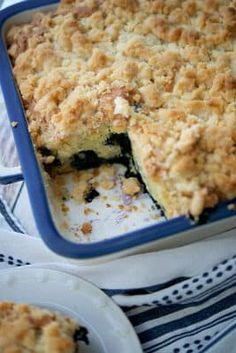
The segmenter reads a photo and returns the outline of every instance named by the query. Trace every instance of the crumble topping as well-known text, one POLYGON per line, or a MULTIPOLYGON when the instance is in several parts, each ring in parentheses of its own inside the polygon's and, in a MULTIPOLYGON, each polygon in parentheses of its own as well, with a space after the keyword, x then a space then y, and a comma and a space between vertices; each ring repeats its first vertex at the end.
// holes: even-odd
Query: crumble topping
POLYGON ((123 98, 121 97, 116 97, 114 101, 115 105, 114 115, 118 114, 122 115, 126 118, 128 118, 130 115, 130 109, 129 102, 123 98))
POLYGON ((131 196, 133 196, 137 194, 141 191, 141 188, 139 183, 137 179, 133 177, 131 177, 127 179, 123 179, 122 190, 124 194, 131 196))
MULTIPOLYGON (((106 145, 107 137, 112 133, 128 133, 131 140, 133 156, 148 190, 166 211, 168 217, 190 213, 197 218, 205 207, 213 207, 221 200, 236 197, 236 109, 235 105, 236 91, 236 58, 235 47, 236 25, 236 3, 232 0, 174 0, 103 0, 62 0, 56 11, 36 14, 31 23, 11 28, 7 35, 8 50, 13 64, 13 69, 24 103, 30 131, 36 148, 46 147, 63 163, 74 154, 84 150, 93 150, 102 158, 112 158, 122 153, 118 146, 106 145)), ((49 158, 46 162, 54 162, 49 158)))

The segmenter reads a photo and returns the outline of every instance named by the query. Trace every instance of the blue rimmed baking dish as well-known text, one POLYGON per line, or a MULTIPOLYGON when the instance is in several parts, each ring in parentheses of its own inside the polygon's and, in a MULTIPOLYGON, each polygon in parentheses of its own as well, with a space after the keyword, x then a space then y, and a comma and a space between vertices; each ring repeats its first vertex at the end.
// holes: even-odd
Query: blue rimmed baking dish
MULTIPOLYGON (((86 260, 91 262, 98 261, 102 261, 137 252, 145 251, 176 246, 194 241, 210 235, 218 234, 223 231, 236 227, 236 210, 232 207, 227 206, 236 200, 222 203, 215 208, 207 213, 206 220, 200 224, 195 224, 185 217, 179 217, 137 230, 123 234, 114 238, 84 244, 76 243, 65 238, 62 233, 57 227, 50 208, 46 187, 28 130, 23 106, 14 79, 11 68, 11 64, 7 53, 4 36, 5 31, 8 25, 30 18, 34 10, 46 10, 58 3, 58 0, 33 0, 23 2, 12 6, 0 12, 0 81, 10 121, 13 122, 17 120, 17 128, 13 128, 13 132, 22 170, 23 177, 26 183, 35 220, 39 231, 44 241, 51 250, 63 256, 80 260, 86 260)), ((20 180, 21 174, 18 169, 10 173, 8 170, 1 174, 0 182, 5 183, 20 180)))

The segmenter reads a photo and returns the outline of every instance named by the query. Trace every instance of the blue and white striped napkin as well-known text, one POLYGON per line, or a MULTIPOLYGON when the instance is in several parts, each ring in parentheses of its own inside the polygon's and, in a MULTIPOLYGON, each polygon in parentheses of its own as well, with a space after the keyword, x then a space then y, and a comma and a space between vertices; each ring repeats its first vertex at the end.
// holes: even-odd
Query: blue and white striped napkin
POLYGON ((135 328, 145 353, 190 353, 217 352, 232 353, 236 352, 236 238, 235 229, 217 237, 175 249, 132 256, 105 264, 90 266, 78 266, 48 250, 40 239, 25 234, 20 224, 11 213, 5 204, 1 199, 0 236, 0 270, 17 266, 34 266, 42 268, 49 268, 73 274, 90 281, 105 291, 117 304, 121 306, 135 328), (18 232, 9 231, 10 227, 18 232))

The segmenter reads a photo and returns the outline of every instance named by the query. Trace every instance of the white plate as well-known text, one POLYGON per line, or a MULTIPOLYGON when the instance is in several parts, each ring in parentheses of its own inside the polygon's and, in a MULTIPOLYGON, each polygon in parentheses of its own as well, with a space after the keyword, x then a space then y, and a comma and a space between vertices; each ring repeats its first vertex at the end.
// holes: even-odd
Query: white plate
POLYGON ((28 268, 19 268, 21 269, 2 270, 0 278, 0 300, 5 300, 28 303, 56 310, 79 320, 82 325, 86 326, 89 332, 88 336, 90 343, 88 346, 81 342, 81 353, 142 353, 142 349, 132 326, 120 308, 107 296, 99 289, 91 284, 77 277, 61 272, 46 269, 28 268))

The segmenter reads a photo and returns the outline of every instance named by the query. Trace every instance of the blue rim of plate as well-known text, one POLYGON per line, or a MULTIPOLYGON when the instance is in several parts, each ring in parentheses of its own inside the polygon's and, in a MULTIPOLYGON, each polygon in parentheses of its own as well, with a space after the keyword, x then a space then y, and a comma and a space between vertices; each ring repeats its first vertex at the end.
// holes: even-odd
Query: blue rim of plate
MULTIPOLYGON (((185 231, 189 231, 204 226, 199 224, 194 224, 187 218, 183 216, 168 220, 158 224, 134 231, 126 233, 117 237, 87 244, 81 244, 75 243, 64 238, 57 229, 55 225, 50 211, 43 180, 28 129, 22 102, 12 73, 10 61, 7 52, 4 41, 3 28, 6 21, 13 16, 25 11, 56 4, 59 0, 29 0, 11 6, 5 9, 0 11, 0 81, 10 121, 17 121, 18 125, 13 130, 14 137, 24 177, 28 191, 34 217, 40 234, 44 241, 51 250, 60 255, 71 258, 80 259, 93 259, 127 250, 131 248, 138 247, 168 237, 174 236, 185 231)), ((208 211, 207 220, 204 224, 208 224, 228 218, 236 215, 236 210, 230 210, 226 207, 236 200, 220 203, 217 207, 208 211)))

